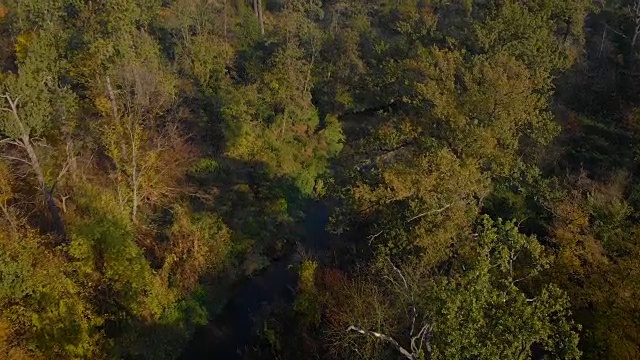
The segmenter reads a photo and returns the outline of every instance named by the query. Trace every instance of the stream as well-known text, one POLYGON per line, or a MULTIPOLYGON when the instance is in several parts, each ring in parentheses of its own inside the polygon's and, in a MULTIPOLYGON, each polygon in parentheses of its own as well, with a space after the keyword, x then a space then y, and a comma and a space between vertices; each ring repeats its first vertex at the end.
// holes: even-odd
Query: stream
POLYGON ((297 284, 297 266, 301 260, 299 254, 303 252, 313 258, 319 259, 325 256, 329 249, 329 241, 330 237, 326 230, 329 217, 329 211, 328 206, 320 202, 313 202, 306 208, 306 216, 303 222, 303 235, 300 240, 298 250, 284 256, 280 259, 273 262, 264 270, 240 283, 233 293, 222 312, 207 325, 199 328, 179 359, 184 360, 209 360, 213 359, 234 360, 243 359, 255 335, 256 328, 273 307, 279 304, 291 304, 294 299, 294 290, 297 284))

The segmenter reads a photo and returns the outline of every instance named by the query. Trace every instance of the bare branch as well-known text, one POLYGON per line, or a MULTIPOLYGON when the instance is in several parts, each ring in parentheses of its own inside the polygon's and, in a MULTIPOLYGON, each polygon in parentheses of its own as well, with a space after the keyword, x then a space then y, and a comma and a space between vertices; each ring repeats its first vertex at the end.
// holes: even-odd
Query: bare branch
MULTIPOLYGON (((386 258, 395 273, 397 273, 404 286, 404 293, 408 296, 410 304, 411 327, 409 335, 411 338, 411 349, 414 357, 422 348, 423 344, 426 344, 428 353, 431 353, 431 347, 429 343, 426 339, 430 332, 431 327, 427 321, 426 314, 423 318, 421 327, 417 334, 415 334, 416 326, 416 321, 418 317, 418 312, 414 295, 409 286, 406 277, 398 267, 394 265, 390 258, 386 258)), ((390 277, 386 277, 397 287, 400 288, 398 283, 390 277)))
POLYGON ((115 96, 111 83, 109 76, 107 76, 106 79, 106 83, 108 95, 110 100, 113 114, 115 121, 119 118, 117 105, 115 96))
POLYGON ((408 351, 399 344, 396 340, 389 336, 384 334, 359 328, 352 325, 347 328, 347 331, 354 331, 364 335, 369 335, 382 340, 390 343, 405 357, 410 360, 416 360, 413 354, 408 351))
POLYGON ((11 138, 5 138, 7 139, 0 140, 0 144, 4 144, 4 143, 12 145, 17 147, 24 148, 25 148, 25 145, 22 143, 11 138))
POLYGON ((427 336, 429 335, 431 330, 431 326, 424 320, 424 324, 418 334, 412 337, 411 342, 411 347, 414 354, 419 352, 422 348, 422 344, 426 344, 427 348, 427 353, 431 354, 431 345, 427 340, 427 336), (419 346, 416 346, 416 341, 419 340, 419 346))
POLYGON ((439 209, 428 211, 422 213, 415 216, 411 218, 406 221, 408 223, 414 220, 418 219, 427 215, 429 215, 442 212, 454 204, 452 203, 450 203, 439 209))
POLYGON ((63 213, 66 213, 67 211, 66 204, 66 200, 72 196, 70 195, 61 195, 61 200, 63 213))
POLYGON ((12 160, 21 162, 26 164, 32 166, 32 163, 28 160, 21 158, 16 157, 7 155, 2 155, 2 157, 8 160, 12 160))
POLYGON ((8 94, 0 95, 0 98, 3 98, 7 100, 12 108, 15 106, 17 109, 17 106, 21 97, 21 95, 18 96, 14 99, 12 99, 10 94, 6 93, 8 94))
POLYGON ((382 230, 377 233, 368 237, 369 241, 369 244, 370 246, 373 240, 384 232, 384 230, 382 230))
POLYGON ((9 113, 10 111, 13 115, 18 125, 23 136, 28 136, 29 132, 22 122, 19 115, 18 114, 18 106, 21 95, 18 96, 14 99, 11 98, 10 94, 3 94, 5 95, 0 95, 0 97, 6 99, 10 106, 9 113))
POLYGON ((409 287, 407 282, 406 279, 402 273, 393 263, 390 258, 386 258, 393 269, 399 276, 402 279, 405 289, 409 290, 409 287))
POLYGON ((69 169, 70 168, 72 159, 67 159, 63 167, 59 173, 58 176, 54 182, 51 187, 51 192, 53 192, 56 186, 63 177, 67 172, 69 169))

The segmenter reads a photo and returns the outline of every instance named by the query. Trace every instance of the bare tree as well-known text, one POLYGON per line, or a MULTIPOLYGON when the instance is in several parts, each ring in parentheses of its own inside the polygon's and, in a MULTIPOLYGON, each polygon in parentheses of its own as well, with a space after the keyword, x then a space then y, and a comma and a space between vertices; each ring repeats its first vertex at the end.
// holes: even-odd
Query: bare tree
MULTIPOLYGON (((111 103, 113 119, 113 126, 109 129, 112 133, 107 135, 111 143, 108 150, 110 156, 115 163, 118 171, 119 176, 121 171, 127 177, 126 181, 131 194, 130 198, 131 204, 131 215, 132 221, 136 222, 139 203, 140 203, 140 191, 141 181, 146 173, 146 164, 140 164, 140 148, 142 145, 143 128, 140 124, 136 116, 121 116, 119 112, 115 92, 111 84, 110 78, 107 75, 106 80, 107 91, 111 103)), ((124 192, 119 188, 120 182, 116 182, 120 202, 124 205, 129 197, 124 195, 124 192)))
POLYGON ((113 162, 114 169, 112 173, 121 206, 128 207, 133 222, 137 222, 139 208, 145 203, 156 203, 176 192, 171 184, 183 173, 183 167, 191 156, 190 149, 185 143, 185 139, 176 122, 169 120, 169 112, 175 105, 169 90, 157 81, 158 74, 151 69, 136 63, 122 69, 117 73, 117 88, 109 76, 105 77, 106 94, 110 102, 111 114, 107 118, 103 130, 103 140, 107 154, 113 162))
POLYGON ((410 343, 409 349, 403 346, 393 337, 380 332, 373 331, 352 325, 347 328, 347 332, 356 332, 364 335, 371 336, 391 344, 401 355, 410 360, 430 359, 432 351, 430 340, 432 328, 425 315, 419 321, 419 314, 416 303, 414 292, 407 281, 405 274, 397 267, 393 263, 390 259, 387 259, 392 271, 391 275, 385 277, 391 282, 396 291, 404 297, 408 299, 408 309, 411 326, 408 336, 410 343))

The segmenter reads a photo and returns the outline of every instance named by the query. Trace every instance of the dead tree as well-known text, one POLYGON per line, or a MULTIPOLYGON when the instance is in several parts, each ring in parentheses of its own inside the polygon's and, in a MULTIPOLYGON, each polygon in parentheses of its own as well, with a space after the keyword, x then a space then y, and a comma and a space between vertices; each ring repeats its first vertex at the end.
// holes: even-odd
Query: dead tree
POLYGON ((391 260, 387 258, 392 270, 392 275, 384 277, 391 282, 397 292, 408 298, 409 304, 409 315, 411 323, 411 327, 408 336, 410 343, 409 348, 404 347, 393 337, 380 332, 373 331, 359 327, 351 324, 346 330, 348 332, 356 332, 360 334, 377 338, 390 344, 404 357, 410 360, 415 360, 430 359, 432 351, 430 340, 432 328, 424 315, 421 320, 418 319, 419 313, 416 304, 414 293, 408 283, 405 276, 399 268, 395 266, 391 260))

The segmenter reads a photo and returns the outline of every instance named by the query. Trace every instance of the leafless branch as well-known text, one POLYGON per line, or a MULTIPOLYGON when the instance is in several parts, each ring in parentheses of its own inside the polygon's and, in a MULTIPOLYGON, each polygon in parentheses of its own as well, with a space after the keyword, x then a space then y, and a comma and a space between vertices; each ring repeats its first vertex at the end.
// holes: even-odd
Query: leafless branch
POLYGON ((427 349, 427 353, 431 354, 431 346, 427 338, 429 335, 431 330, 431 326, 424 320, 423 326, 416 336, 412 336, 411 341, 411 348, 414 355, 422 350, 422 344, 426 344, 427 349), (416 346, 416 341, 419 340, 418 345, 420 346, 416 346))
POLYGON ((452 203, 450 203, 439 209, 428 211, 422 213, 415 216, 411 218, 406 221, 408 223, 414 220, 418 219, 427 215, 429 215, 442 212, 454 204, 452 203))
POLYGON ((391 344, 405 357, 410 360, 417 360, 412 353, 408 351, 399 344, 396 340, 389 336, 384 334, 359 328, 352 325, 347 328, 347 331, 354 331, 364 335, 369 335, 387 342, 391 344))
POLYGON ((382 230, 377 233, 368 237, 369 241, 369 245, 371 245, 371 244, 375 238, 382 234, 385 231, 383 230, 382 230))
POLYGON ((393 270, 397 273, 402 280, 405 288, 407 290, 409 290, 409 287, 405 277, 402 273, 401 270, 396 267, 391 260, 392 259, 387 258, 387 260, 391 266, 393 270))
POLYGON ((607 24, 605 24, 607 30, 611 30, 612 31, 618 35, 626 39, 628 36, 618 30, 614 27, 612 27, 607 24))
POLYGON ((108 75, 106 78, 106 85, 108 94, 111 104, 114 119, 118 119, 119 118, 118 111, 115 94, 113 89, 111 85, 111 81, 108 75))
POLYGON ((394 271, 402 281, 402 287, 391 277, 387 277, 395 286, 409 298, 409 302, 411 322, 411 327, 409 335, 411 343, 412 356, 415 357, 422 349, 424 343, 427 348, 427 352, 431 353, 431 347, 427 337, 430 335, 431 327, 427 320, 427 316, 425 315, 422 320, 422 326, 416 335, 416 324, 418 316, 418 312, 414 295, 409 286, 409 284, 404 273, 392 262, 390 258, 387 258, 387 260, 394 271))
POLYGON ((21 148, 25 149, 25 144, 21 143, 23 142, 12 140, 14 139, 6 139, 6 141, 3 141, 11 145, 21 148))
MULTIPOLYGON (((4 143, 13 144, 14 140, 10 138, 6 138, 1 140, 0 139, 0 144, 6 144, 4 143)), ((6 109, 1 109, 4 110, 6 109)))
POLYGON ((67 160, 63 166, 56 179, 52 185, 51 188, 51 192, 53 192, 56 186, 63 177, 66 174, 70 167, 72 162, 72 159, 67 159, 67 160))
POLYGON ((31 166, 32 164, 29 160, 17 157, 6 155, 2 155, 2 157, 8 160, 18 161, 26 164, 31 166))

